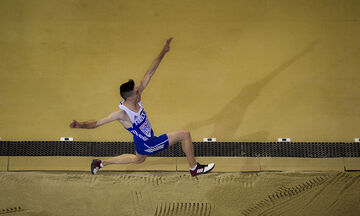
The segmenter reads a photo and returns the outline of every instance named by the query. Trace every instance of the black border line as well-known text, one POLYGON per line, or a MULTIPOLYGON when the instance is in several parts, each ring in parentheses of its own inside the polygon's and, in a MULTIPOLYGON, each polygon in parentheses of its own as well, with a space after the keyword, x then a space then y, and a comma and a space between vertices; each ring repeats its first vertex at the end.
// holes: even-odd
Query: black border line
MULTIPOLYGON (((360 157, 360 143, 330 142, 194 142, 195 156, 200 157, 293 157, 316 158, 356 157, 360 157)), ((135 154, 135 145, 131 142, 100 142, 56 141, 0 141, 0 156, 91 156, 95 157, 114 156, 126 153, 135 154)), ((177 144, 163 151, 153 155, 155 157, 183 157, 186 155, 182 152, 181 145, 177 144)))

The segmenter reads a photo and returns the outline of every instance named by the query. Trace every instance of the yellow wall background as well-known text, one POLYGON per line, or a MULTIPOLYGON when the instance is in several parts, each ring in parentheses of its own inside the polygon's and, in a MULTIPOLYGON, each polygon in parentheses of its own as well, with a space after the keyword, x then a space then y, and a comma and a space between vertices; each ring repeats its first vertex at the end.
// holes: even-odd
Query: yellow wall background
POLYGON ((360 39, 360 1, 340 0, 297 1, 293 0, 186 0, 182 1, 150 0, 135 1, 121 0, 63 0, 1 0, 0 6, 0 137, 4 140, 58 140, 63 136, 73 137, 77 141, 131 141, 131 135, 115 122, 93 130, 70 129, 68 125, 74 119, 81 121, 101 118, 116 110, 120 100, 119 85, 131 78, 138 82, 159 52, 168 37, 174 37, 170 51, 164 59, 143 95, 143 102, 156 135, 184 128, 190 130, 195 141, 201 141, 203 137, 216 137, 218 141, 276 141, 278 137, 290 137, 294 141, 341 141, 352 142, 355 137, 359 137, 360 103, 360 39))

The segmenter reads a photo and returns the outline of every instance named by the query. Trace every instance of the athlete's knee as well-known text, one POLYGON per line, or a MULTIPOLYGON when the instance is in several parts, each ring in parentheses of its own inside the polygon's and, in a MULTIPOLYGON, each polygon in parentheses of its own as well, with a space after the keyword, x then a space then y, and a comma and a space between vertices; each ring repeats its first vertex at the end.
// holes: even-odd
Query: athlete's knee
POLYGON ((142 163, 146 160, 146 156, 142 156, 144 157, 137 157, 135 158, 133 163, 138 164, 142 163))
POLYGON ((183 138, 186 139, 190 138, 191 136, 190 132, 187 130, 182 130, 183 138))

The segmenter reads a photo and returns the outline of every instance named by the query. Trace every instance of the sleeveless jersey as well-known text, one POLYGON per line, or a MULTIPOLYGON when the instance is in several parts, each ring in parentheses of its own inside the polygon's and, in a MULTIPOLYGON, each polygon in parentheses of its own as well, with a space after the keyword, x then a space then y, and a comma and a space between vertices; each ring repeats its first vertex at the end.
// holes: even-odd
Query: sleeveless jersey
POLYGON ((141 101, 138 103, 140 107, 139 111, 138 112, 134 112, 128 108, 124 105, 123 106, 124 101, 124 100, 120 102, 119 107, 125 111, 129 117, 132 123, 132 127, 126 129, 131 133, 132 133, 134 137, 134 141, 140 141, 145 143, 146 142, 150 140, 154 135, 151 125, 145 112, 141 101))

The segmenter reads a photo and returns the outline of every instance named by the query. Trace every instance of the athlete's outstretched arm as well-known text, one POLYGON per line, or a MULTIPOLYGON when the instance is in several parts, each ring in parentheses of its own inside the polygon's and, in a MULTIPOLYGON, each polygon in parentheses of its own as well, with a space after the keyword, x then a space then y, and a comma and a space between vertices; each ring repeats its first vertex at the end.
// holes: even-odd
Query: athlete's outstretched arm
POLYGON ((71 128, 77 128, 92 129, 96 128, 100 126, 111 122, 117 120, 121 120, 123 115, 122 115, 121 111, 115 111, 108 116, 102 119, 95 121, 97 120, 91 120, 83 122, 79 122, 75 120, 68 126, 71 128))
POLYGON ((146 73, 144 77, 140 83, 139 88, 140 93, 142 93, 145 88, 148 84, 152 76, 153 76, 161 61, 170 48, 170 44, 173 38, 172 37, 167 40, 167 41, 159 55, 152 63, 146 73))

